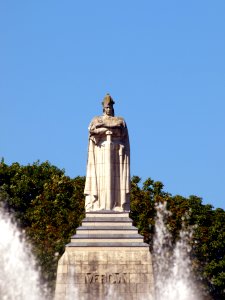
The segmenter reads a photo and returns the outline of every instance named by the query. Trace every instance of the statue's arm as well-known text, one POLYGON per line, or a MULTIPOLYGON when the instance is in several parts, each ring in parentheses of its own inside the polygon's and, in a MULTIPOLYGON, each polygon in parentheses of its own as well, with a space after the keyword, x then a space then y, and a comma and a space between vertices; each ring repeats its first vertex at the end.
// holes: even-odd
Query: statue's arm
POLYGON ((107 130, 107 128, 102 121, 100 122, 99 123, 99 118, 94 118, 91 123, 88 129, 89 129, 90 135, 99 135, 104 134, 107 130))
POLYGON ((97 128, 93 129, 90 130, 90 134, 98 135, 99 134, 100 135, 104 133, 109 129, 102 127, 101 128, 97 128))

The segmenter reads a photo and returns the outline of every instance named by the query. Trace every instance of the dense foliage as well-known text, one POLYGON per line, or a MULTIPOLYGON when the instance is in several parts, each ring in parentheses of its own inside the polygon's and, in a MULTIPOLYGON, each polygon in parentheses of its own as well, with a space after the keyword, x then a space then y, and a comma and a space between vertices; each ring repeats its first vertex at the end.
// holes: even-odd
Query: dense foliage
POLYGON ((6 210, 13 213, 20 227, 25 230, 28 238, 33 246, 33 250, 38 260, 45 281, 53 283, 55 278, 57 263, 58 259, 63 252, 65 245, 70 241, 70 237, 74 234, 81 221, 84 217, 84 199, 83 195, 84 177, 77 177, 72 179, 64 175, 64 171, 59 169, 47 162, 41 164, 37 162, 32 165, 24 166, 20 166, 17 162, 8 167, 2 160, 0 167, 0 200, 3 204, 6 210))
MULTIPOLYGON (((31 165, 23 166, 16 163, 9 166, 2 161, 0 165, 0 201, 6 210, 12 214, 21 228, 25 230, 27 237, 33 246, 34 253, 42 270, 43 278, 53 286, 56 273, 57 260, 63 252, 65 244, 69 242, 70 238, 75 232, 84 217, 84 198, 83 193, 85 177, 77 177, 72 179, 65 175, 64 171, 59 169, 48 162, 41 163, 37 162, 31 165)), ((192 259, 196 277, 203 291, 214 299, 225 299, 225 211, 219 208, 215 209, 210 205, 203 205, 201 198, 194 196, 187 198, 180 196, 172 196, 168 193, 164 192, 162 183, 147 179, 141 186, 139 177, 133 176, 131 183, 131 217, 146 241, 152 246, 152 238, 154 233, 155 203, 166 201, 171 214, 168 221, 168 227, 173 235, 174 243, 179 234, 184 216, 188 216, 185 220, 185 225, 193 228, 194 232, 192 243, 192 259)))

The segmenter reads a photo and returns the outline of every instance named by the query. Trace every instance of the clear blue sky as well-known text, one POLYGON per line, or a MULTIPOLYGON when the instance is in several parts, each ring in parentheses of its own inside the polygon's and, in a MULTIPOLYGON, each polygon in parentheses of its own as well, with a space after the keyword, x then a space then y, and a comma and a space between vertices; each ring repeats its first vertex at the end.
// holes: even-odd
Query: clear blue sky
POLYGON ((87 128, 92 117, 102 113, 101 101, 108 91, 115 100, 115 113, 125 118, 129 129, 131 148, 131 174, 140 176, 143 180, 149 177, 163 182, 168 192, 185 196, 194 194, 203 198, 203 203, 208 203, 225 209, 225 1, 197 0, 182 1, 166 0, 156 1, 148 0, 136 1, 128 0, 100 1, 14 0, 0 2, 0 124, 1 128, 0 143, 0 157, 4 157, 6 163, 18 162, 24 165, 31 164, 38 159, 42 162, 48 160, 53 164, 64 169, 69 176, 85 175, 86 168, 88 133, 87 128))

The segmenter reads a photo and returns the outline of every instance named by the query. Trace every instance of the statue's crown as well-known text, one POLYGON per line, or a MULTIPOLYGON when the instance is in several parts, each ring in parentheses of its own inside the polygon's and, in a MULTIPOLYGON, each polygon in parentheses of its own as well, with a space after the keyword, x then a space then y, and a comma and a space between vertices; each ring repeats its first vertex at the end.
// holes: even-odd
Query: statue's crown
POLYGON ((104 98, 102 103, 103 107, 107 105, 113 105, 115 103, 109 93, 108 92, 104 98))

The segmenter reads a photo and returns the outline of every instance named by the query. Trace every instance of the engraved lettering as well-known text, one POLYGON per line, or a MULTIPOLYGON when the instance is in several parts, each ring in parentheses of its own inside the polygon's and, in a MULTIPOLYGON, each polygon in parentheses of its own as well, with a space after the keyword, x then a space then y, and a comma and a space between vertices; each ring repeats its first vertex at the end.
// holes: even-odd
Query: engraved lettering
POLYGON ((106 275, 102 274, 101 277, 101 283, 106 283, 107 282, 107 278, 106 275))
POLYGON ((97 274, 95 274, 94 277, 95 280, 94 281, 95 283, 99 282, 99 275, 97 274))
POLYGON ((120 275, 120 283, 129 283, 129 275, 127 273, 118 274, 120 275))
POLYGON ((90 284, 99 283, 103 284, 105 283, 118 284, 125 283, 129 283, 129 274, 125 273, 108 273, 104 274, 92 273, 87 273, 85 276, 85 283, 90 284))
POLYGON ((93 283, 93 281, 94 275, 90 273, 87 273, 85 276, 85 283, 93 283))
POLYGON ((116 279, 116 275, 115 277, 116 274, 109 274, 109 283, 113 283, 113 284, 117 283, 116 279))

